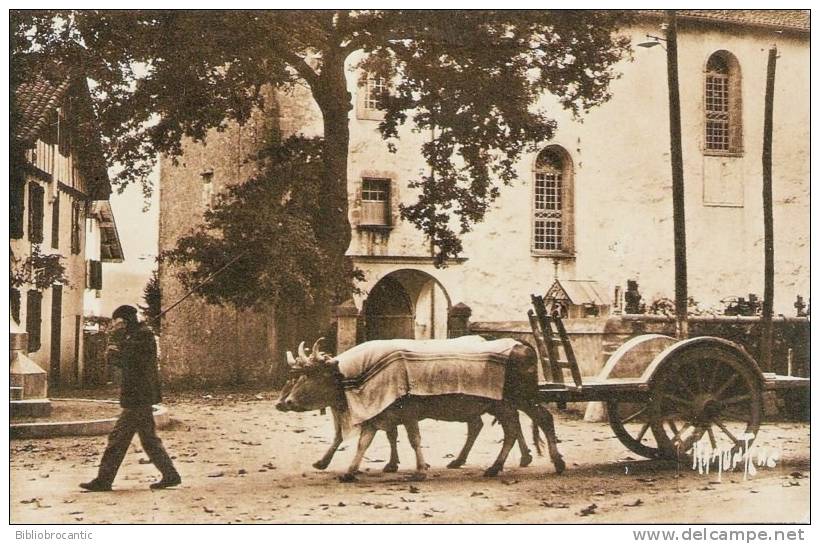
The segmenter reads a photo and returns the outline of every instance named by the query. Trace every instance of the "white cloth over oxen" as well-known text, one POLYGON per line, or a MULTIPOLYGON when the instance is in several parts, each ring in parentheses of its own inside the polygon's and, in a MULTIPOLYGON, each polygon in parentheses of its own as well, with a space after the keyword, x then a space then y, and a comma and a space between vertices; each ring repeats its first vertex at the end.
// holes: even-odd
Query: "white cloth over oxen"
POLYGON ((479 336, 466 336, 455 339, 441 340, 378 340, 365 342, 336 356, 342 376, 352 425, 357 425, 377 415, 398 399, 406 395, 426 396, 448 394, 467 394, 497 400, 502 399, 506 366, 511 350, 520 343, 510 338, 488 341, 479 336))

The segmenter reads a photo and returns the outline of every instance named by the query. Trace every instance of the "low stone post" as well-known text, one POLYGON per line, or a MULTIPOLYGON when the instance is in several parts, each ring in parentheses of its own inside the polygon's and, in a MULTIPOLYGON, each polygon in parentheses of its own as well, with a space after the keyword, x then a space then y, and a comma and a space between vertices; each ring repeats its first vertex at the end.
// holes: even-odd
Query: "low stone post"
POLYGON ((355 304, 352 300, 349 300, 333 308, 333 314, 336 319, 337 332, 336 339, 336 346, 337 354, 356 346, 357 330, 357 320, 359 311, 355 304))
POLYGON ((51 411, 51 403, 47 396, 47 372, 41 368, 27 356, 27 334, 14 319, 10 317, 11 326, 10 335, 10 416, 32 416, 36 417, 47 416, 51 411))
POLYGON ((448 314, 448 338, 455 338, 469 334, 469 319, 472 312, 470 307, 463 303, 458 303, 450 308, 448 314))

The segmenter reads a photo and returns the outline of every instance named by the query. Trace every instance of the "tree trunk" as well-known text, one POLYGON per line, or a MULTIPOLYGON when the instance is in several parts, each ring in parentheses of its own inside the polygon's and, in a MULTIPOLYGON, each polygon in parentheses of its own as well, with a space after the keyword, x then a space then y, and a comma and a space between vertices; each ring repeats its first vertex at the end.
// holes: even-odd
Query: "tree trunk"
POLYGON ((685 197, 683 171, 680 104, 677 50, 677 18, 674 10, 667 10, 667 19, 669 26, 667 33, 667 60, 670 128, 670 143, 672 174, 674 247, 676 335, 680 339, 688 338, 688 318, 687 267, 685 223, 685 197))
POLYGON ((773 128, 773 102, 777 49, 773 46, 769 51, 767 69, 767 80, 764 113, 764 128, 762 158, 763 186, 762 192, 764 227, 764 289, 762 313, 762 328, 761 351, 762 366, 764 371, 772 371, 772 325, 774 282, 774 244, 772 190, 772 150, 773 128))
MULTIPOLYGON (((314 94, 323 116, 325 170, 320 193, 321 197, 319 204, 319 221, 316 226, 320 244, 331 253, 335 274, 347 274, 348 268, 345 255, 351 240, 351 229, 348 217, 348 155, 350 138, 348 112, 352 109, 351 96, 347 89, 344 58, 343 52, 326 51, 323 56, 322 69, 314 94)), ((340 293, 342 299, 335 301, 328 301, 329 304, 336 304, 349 297, 351 293, 340 293)))

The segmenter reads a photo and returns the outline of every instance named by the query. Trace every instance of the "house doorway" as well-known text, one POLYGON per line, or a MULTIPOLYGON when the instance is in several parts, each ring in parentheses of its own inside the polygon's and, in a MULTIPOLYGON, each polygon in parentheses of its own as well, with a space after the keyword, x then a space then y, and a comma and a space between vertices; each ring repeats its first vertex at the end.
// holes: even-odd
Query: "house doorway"
POLYGON ((422 271, 410 269, 404 269, 392 272, 381 279, 371 290, 363 305, 363 312, 366 340, 401 338, 422 339, 447 338, 447 321, 450 304, 449 296, 440 283, 432 276, 422 271))

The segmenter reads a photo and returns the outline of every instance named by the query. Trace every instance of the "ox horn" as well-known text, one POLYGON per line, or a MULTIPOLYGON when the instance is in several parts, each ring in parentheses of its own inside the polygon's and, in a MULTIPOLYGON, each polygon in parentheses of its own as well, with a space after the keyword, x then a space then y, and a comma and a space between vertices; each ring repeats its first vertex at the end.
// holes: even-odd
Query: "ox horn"
POLYGON ((292 352, 288 350, 286 353, 286 357, 287 363, 290 367, 294 367, 298 364, 294 357, 292 352))
POLYGON ((298 347, 297 352, 300 361, 303 363, 307 362, 309 360, 307 355, 305 352, 305 342, 301 341, 298 347))
POLYGON ((318 361, 321 354, 320 350, 319 350, 321 343, 324 339, 324 337, 320 337, 320 338, 316 340, 311 350, 311 358, 314 360, 318 361))

